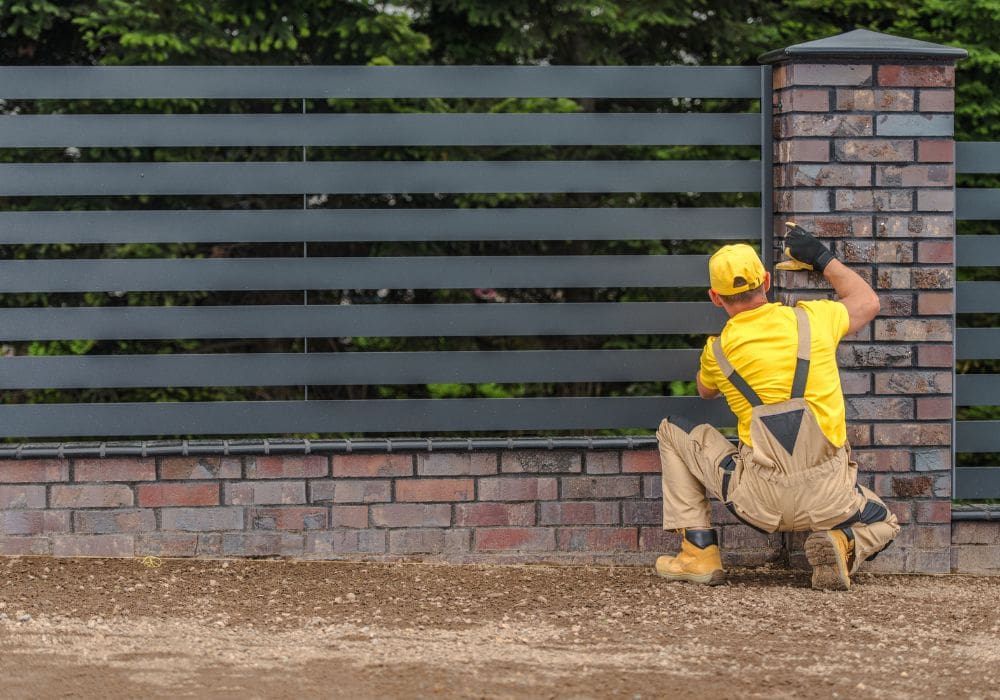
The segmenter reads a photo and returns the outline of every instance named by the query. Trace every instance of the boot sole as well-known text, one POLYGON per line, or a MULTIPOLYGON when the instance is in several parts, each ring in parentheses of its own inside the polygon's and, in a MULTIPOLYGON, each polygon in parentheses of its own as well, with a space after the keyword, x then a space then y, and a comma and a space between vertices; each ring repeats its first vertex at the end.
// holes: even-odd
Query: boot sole
POLYGON ((831 535, 826 531, 812 533, 806 540, 804 546, 807 559, 812 568, 812 588, 822 590, 841 590, 845 591, 850 589, 850 580, 846 564, 843 560, 831 535))
POLYGON ((670 580, 682 581, 699 584, 713 586, 724 584, 726 581, 725 571, 721 570, 715 570, 706 574, 672 574, 664 572, 656 571, 657 576, 670 580))

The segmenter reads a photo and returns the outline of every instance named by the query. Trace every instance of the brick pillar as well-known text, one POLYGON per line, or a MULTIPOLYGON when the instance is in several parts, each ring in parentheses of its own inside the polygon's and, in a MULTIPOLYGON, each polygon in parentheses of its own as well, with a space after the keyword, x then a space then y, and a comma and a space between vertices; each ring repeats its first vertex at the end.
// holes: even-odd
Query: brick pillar
MULTIPOLYGON (((838 257, 873 284, 881 299, 881 313, 869 327, 843 340, 839 355, 848 422, 848 435, 861 471, 859 479, 886 500, 904 527, 896 543, 868 566, 869 570, 939 572, 950 571, 955 278, 954 256, 955 220, 953 114, 954 61, 966 54, 962 50, 859 30, 763 55, 761 61, 773 63, 774 147, 774 232, 777 246, 784 232, 783 221, 794 220, 826 240, 838 257)), ((831 296, 830 286, 818 273, 779 272, 775 280, 776 298, 786 303, 831 296)))

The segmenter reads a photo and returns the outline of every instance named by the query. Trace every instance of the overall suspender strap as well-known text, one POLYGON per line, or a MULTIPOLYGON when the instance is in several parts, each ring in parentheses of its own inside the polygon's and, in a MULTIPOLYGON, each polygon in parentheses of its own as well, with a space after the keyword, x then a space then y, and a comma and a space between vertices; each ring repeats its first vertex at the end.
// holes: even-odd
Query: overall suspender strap
MULTIPOLYGON (((811 352, 811 329, 805 310, 800 307, 794 307, 798 336, 795 373, 793 379, 790 398, 803 398, 809 371, 811 352)), ((722 351, 721 335, 713 342, 713 353, 723 375, 752 406, 764 405, 756 393, 736 370, 722 351)))

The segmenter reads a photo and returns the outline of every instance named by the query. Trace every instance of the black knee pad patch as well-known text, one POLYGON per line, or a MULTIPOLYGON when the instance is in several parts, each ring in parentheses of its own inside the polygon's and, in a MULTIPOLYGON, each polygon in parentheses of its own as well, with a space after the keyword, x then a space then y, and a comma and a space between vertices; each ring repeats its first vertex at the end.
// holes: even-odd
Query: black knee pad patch
POLYGON ((868 524, 885 521, 888 515, 887 509, 882 505, 873 501, 867 501, 860 514, 860 522, 868 524))
POLYGON ((669 423, 676 426, 685 432, 690 433, 697 426, 694 422, 681 416, 670 415, 665 418, 669 423))

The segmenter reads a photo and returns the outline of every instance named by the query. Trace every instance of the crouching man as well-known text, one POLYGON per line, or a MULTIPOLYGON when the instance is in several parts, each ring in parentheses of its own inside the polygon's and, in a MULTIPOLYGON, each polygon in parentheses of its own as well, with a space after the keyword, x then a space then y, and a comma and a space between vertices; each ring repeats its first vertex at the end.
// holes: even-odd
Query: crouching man
POLYGON ((730 316, 719 337, 710 337, 702 353, 696 388, 704 400, 724 396, 738 420, 739 444, 735 446, 709 424, 696 425, 673 415, 662 421, 657 433, 662 470, 663 527, 683 534, 678 556, 661 556, 656 563, 656 572, 665 578, 714 585, 725 581, 716 531, 712 529, 706 491, 720 500, 738 519, 762 532, 810 531, 804 545, 815 589, 847 590, 858 566, 886 548, 900 530, 895 517, 875 494, 857 483, 857 464, 852 461, 846 437, 845 405, 836 362, 836 349, 841 338, 866 326, 879 311, 879 298, 861 277, 837 260, 821 242, 799 226, 790 223, 784 251, 792 260, 779 264, 778 268, 819 270, 835 289, 839 300, 802 301, 793 308, 766 301, 771 280, 755 250, 744 244, 724 246, 709 259, 710 299, 730 316))

